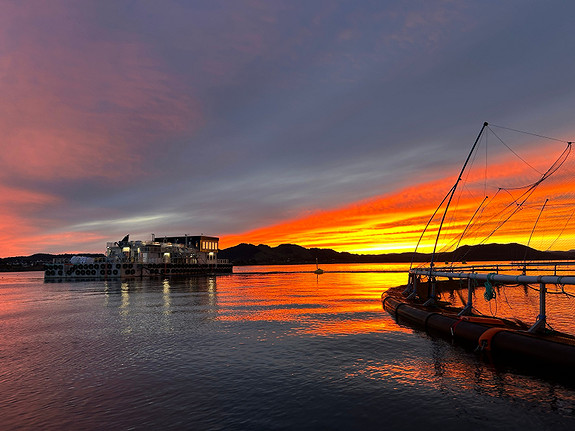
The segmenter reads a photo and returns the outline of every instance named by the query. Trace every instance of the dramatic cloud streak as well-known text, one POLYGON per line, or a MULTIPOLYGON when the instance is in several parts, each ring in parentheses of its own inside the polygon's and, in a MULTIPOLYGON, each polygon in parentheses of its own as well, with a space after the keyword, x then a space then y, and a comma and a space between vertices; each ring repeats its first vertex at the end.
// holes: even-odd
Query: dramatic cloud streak
MULTIPOLYGON (((455 214, 450 213, 446 221, 438 250, 458 244, 482 244, 488 239, 492 242, 527 242, 530 232, 537 228, 536 238, 540 247, 567 250, 573 247, 572 240, 575 235, 575 219, 571 218, 575 211, 575 155, 559 143, 554 143, 532 149, 523 155, 535 160, 530 165, 520 155, 511 153, 497 162, 487 164, 476 162, 475 168, 467 170, 452 203, 455 214), (561 169, 536 187, 529 186, 538 183, 556 162, 561 165, 561 169), (540 212, 544 203, 547 208, 544 214, 540 212), (513 215, 512 221, 508 222, 509 215, 513 215), (473 220, 473 226, 467 226, 473 220)), ((444 205, 431 222, 428 233, 422 234, 437 206, 452 187, 457 177, 451 175, 442 179, 403 189, 395 193, 335 210, 316 213, 287 222, 224 238, 224 245, 231 245, 241 241, 274 245, 285 243, 295 243, 310 247, 331 247, 336 243, 338 250, 365 253, 398 252, 412 251, 420 240, 419 251, 429 252, 433 249, 444 205)))
POLYGON ((0 186, 5 204, 0 212, 0 233, 9 240, 0 255, 69 251, 101 251, 106 242, 126 235, 202 233, 222 236, 227 246, 239 242, 291 242, 358 251, 397 250, 411 247, 417 232, 449 182, 446 173, 455 173, 483 120, 557 136, 574 136, 571 114, 575 108, 575 91, 571 83, 575 65, 570 19, 575 6, 554 2, 542 4, 432 1, 390 2, 211 0, 193 2, 71 1, 66 0, 18 2, 0 0, 0 150, 0 186))

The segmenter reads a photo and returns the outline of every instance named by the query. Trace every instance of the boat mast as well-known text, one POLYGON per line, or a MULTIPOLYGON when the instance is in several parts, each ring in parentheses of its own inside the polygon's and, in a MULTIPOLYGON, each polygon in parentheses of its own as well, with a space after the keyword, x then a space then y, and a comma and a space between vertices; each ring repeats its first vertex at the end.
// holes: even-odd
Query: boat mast
POLYGON ((457 179, 451 190, 451 192, 443 214, 438 230, 431 259, 430 266, 430 278, 434 263, 436 251, 440 235, 441 230, 449 207, 458 185, 461 180, 466 167, 481 137, 485 128, 489 125, 485 121, 465 161, 457 179))

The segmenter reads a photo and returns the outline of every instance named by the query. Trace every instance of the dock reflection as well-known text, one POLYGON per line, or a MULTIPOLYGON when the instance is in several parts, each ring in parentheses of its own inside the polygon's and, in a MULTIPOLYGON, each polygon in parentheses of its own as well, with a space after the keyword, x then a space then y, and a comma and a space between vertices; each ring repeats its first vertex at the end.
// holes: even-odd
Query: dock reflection
POLYGON ((163 315, 168 315, 188 309, 208 315, 215 313, 217 305, 217 282, 215 276, 204 276, 200 277, 155 279, 136 279, 121 281, 104 281, 104 302, 107 307, 115 307, 120 310, 120 314, 126 316, 142 307, 155 308, 163 315))

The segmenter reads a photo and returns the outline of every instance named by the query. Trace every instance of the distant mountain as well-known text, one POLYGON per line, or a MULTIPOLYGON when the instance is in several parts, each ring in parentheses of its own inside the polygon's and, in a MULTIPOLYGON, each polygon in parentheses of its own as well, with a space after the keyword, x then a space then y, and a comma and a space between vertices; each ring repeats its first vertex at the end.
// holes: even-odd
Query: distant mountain
POLYGON ((323 249, 315 248, 307 249, 299 245, 287 244, 283 244, 273 248, 265 244, 255 245, 242 243, 236 246, 219 251, 219 258, 228 259, 235 264, 240 265, 283 264, 314 263, 317 258, 319 262, 328 263, 337 263, 354 262, 358 260, 358 255, 354 255, 346 252, 339 252, 329 249, 323 249))
MULTIPOLYGON (((54 258, 59 258, 68 259, 80 253, 74 254, 55 254, 40 253, 28 256, 18 256, 14 257, 0 258, 0 272, 34 271, 39 271, 44 269, 44 264, 52 262, 54 258)), ((83 256, 99 257, 103 257, 103 254, 82 253, 83 256)))
MULTIPOLYGON (((283 244, 276 247, 261 244, 255 245, 242 243, 236 246, 220 251, 219 258, 228 259, 236 265, 300 264, 305 263, 315 263, 316 259, 321 263, 392 263, 417 262, 423 262, 430 261, 431 254, 419 253, 357 254, 345 252, 339 252, 329 249, 312 248, 308 249, 298 245, 290 244, 283 244)), ((452 252, 436 254, 436 262, 487 261, 555 260, 575 260, 575 252, 544 252, 519 244, 514 243, 510 244, 493 244, 470 246, 463 246, 452 252)))
POLYGON ((441 255, 444 260, 450 261, 521 261, 525 260, 529 261, 546 260, 566 260, 575 259, 575 253, 572 251, 567 252, 555 251, 539 251, 521 244, 513 243, 509 244, 491 244, 471 246, 462 246, 453 252, 441 255))

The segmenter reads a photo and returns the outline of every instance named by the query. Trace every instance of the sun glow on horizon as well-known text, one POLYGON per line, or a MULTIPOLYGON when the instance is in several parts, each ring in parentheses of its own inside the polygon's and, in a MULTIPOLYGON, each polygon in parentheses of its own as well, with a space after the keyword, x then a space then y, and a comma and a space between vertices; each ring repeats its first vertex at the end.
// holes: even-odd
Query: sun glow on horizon
MULTIPOLYGON (((529 165, 513 156, 498 156, 497 162, 489 165, 477 163, 479 167, 465 172, 464 179, 452 201, 437 247, 438 252, 464 245, 492 243, 520 243, 541 250, 575 250, 575 156, 570 156, 560 170, 533 189, 528 186, 537 182, 558 157, 559 148, 555 145, 547 147, 532 147, 528 159, 536 161, 529 165)), ((273 246, 289 243, 311 248, 329 248, 337 251, 363 254, 403 253, 416 251, 426 253, 433 251, 443 209, 430 221, 431 215, 453 185, 456 177, 449 175, 430 181, 408 186, 390 193, 329 210, 319 211, 246 232, 220 235, 220 248, 224 249, 241 243, 262 244, 273 246)), ((116 225, 139 225, 139 231, 148 231, 148 225, 156 223, 161 217, 156 214, 142 214, 121 218, 103 218, 91 219, 60 229, 53 221, 37 218, 31 221, 17 217, 12 210, 26 211, 36 206, 58 204, 57 197, 47 194, 33 193, 15 188, 0 187, 9 205, 0 210, 0 220, 7 245, 3 250, 4 256, 21 256, 38 252, 51 252, 51 247, 60 247, 58 252, 101 252, 106 241, 111 240, 104 229, 116 225), (63 242, 68 249, 62 251, 63 242)))
MULTIPOLYGON (((538 147, 535 152, 537 163, 528 166, 512 157, 502 158, 490 168, 492 175, 488 183, 476 170, 466 174, 466 182, 454 199, 444 224, 437 251, 458 246, 486 243, 519 243, 543 250, 569 250, 575 248, 575 216, 571 218, 575 201, 574 186, 575 168, 571 158, 562 171, 551 177, 532 190, 526 186, 537 181, 557 157, 557 144, 550 151, 538 147), (525 196, 530 198, 529 203, 522 203, 525 196), (476 225, 467 226, 471 219, 476 225), (548 198, 545 210, 540 211, 548 198)), ((438 212, 422 236, 431 215, 454 182, 453 177, 445 177, 435 181, 405 188, 396 192, 329 211, 324 211, 241 234, 222 236, 222 249, 241 243, 264 244, 275 246, 286 243, 296 244, 309 248, 330 248, 340 252, 367 254, 413 252, 418 244, 417 251, 427 253, 433 251, 438 227, 443 209, 438 212)))

